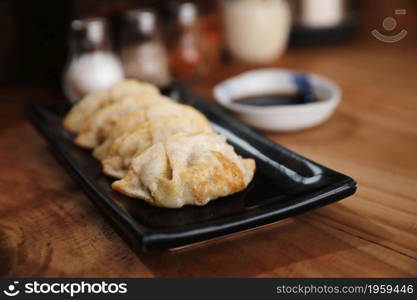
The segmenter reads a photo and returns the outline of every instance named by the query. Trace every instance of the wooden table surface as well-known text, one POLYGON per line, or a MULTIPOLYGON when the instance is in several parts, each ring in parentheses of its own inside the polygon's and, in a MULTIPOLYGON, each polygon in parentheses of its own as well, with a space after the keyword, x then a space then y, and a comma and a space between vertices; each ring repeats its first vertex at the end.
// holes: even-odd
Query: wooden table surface
MULTIPOLYGON (((343 101, 333 117, 326 123, 316 128, 291 134, 265 134, 270 138, 311 159, 352 176, 358 183, 358 190, 355 195, 342 201, 268 227, 182 250, 134 254, 50 154, 44 141, 24 118, 22 112, 23 103, 51 96, 39 87, 0 87, 0 276, 68 276, 197 277, 356 276, 417 276, 417 46, 417 42, 411 37, 396 44, 382 44, 369 37, 348 44, 316 49, 291 49, 275 66, 316 72, 334 79, 343 88, 343 101)), ((208 98, 214 84, 227 77, 249 68, 231 64, 214 67, 209 78, 191 87, 208 98)))

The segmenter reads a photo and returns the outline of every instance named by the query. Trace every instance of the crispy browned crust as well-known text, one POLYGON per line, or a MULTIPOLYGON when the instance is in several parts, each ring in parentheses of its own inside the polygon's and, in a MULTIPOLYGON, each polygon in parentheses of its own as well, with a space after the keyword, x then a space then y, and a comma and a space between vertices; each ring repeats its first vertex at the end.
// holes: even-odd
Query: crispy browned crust
MULTIPOLYGON (((214 134, 207 134, 211 138, 207 142, 221 143, 218 146, 221 152, 213 150, 209 151, 201 150, 195 152, 191 151, 190 157, 185 161, 177 151, 175 155, 167 149, 165 145, 159 143, 149 149, 135 159, 127 175, 121 180, 115 182, 112 187, 125 195, 142 199, 153 205, 174 208, 189 204, 198 205, 205 205, 211 200, 238 192, 246 188, 253 176, 255 168, 255 162, 251 159, 243 159, 233 153, 233 149, 220 138, 212 138, 214 134), (160 162, 156 169, 152 162, 154 159, 160 162), (197 159, 192 155, 202 155, 197 159)), ((193 146, 200 147, 199 142, 193 146)), ((176 139, 177 134, 170 139, 176 139)), ((206 134, 195 134, 197 136, 206 134)), ((181 147, 176 149, 180 151, 181 147)))

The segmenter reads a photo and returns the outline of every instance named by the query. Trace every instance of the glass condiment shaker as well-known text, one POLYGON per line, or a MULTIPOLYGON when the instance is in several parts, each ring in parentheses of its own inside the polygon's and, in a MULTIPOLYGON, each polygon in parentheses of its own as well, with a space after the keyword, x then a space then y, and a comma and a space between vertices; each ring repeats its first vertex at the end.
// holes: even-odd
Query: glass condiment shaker
POLYGON ((123 23, 121 35, 121 45, 122 43, 121 55, 122 63, 127 77, 150 82, 161 87, 165 86, 171 82, 168 59, 166 49, 163 43, 158 25, 156 13, 150 9, 139 9, 126 12, 123 17, 123 23))
POLYGON ((206 51, 199 21, 199 18, 197 6, 193 3, 189 2, 184 2, 179 4, 175 8, 174 14, 175 20, 171 27, 171 31, 169 35, 169 47, 171 71, 176 78, 183 79, 190 79, 201 76, 207 71, 206 56, 206 51))
POLYGON ((90 18, 71 21, 70 27, 70 54, 68 64, 64 76, 64 89, 67 96, 72 102, 76 102, 86 94, 97 91, 106 89, 116 82, 124 78, 124 72, 120 61, 117 56, 112 50, 108 24, 106 20, 102 18, 90 18))
POLYGON ((286 49, 291 23, 291 14, 290 9, 286 0, 223 0, 222 3, 226 48, 233 56, 239 60, 250 63, 268 63, 273 61, 279 57, 286 49))

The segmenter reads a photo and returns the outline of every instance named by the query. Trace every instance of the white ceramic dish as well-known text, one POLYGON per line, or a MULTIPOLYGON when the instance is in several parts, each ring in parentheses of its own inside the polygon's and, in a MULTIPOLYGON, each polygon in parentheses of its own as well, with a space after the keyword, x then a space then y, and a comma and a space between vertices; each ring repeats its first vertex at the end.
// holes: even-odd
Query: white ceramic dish
POLYGON ((301 104, 269 106, 252 106, 238 103, 233 100, 254 95, 276 93, 292 93, 297 91, 297 87, 294 80, 294 76, 301 73, 295 71, 280 69, 259 69, 261 70, 250 71, 224 81, 215 86, 213 93, 216 100, 220 105, 233 112, 240 120, 257 129, 282 132, 300 130, 312 127, 320 124, 327 120, 335 110, 341 99, 341 92, 339 87, 330 80, 315 74, 307 73, 304 74, 310 83, 316 97, 321 100, 316 102, 301 104))

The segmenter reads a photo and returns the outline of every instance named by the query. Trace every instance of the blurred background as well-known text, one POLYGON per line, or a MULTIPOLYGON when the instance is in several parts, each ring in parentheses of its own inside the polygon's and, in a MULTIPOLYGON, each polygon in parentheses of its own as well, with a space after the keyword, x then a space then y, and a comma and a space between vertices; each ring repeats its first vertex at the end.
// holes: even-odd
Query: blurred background
POLYGON ((0 29, 2 40, 0 44, 0 84, 5 85, 40 85, 57 92, 65 91, 68 97, 77 98, 89 91, 105 87, 120 77, 133 77, 149 81, 163 87, 176 80, 195 82, 202 81, 214 74, 217 67, 227 64, 242 65, 253 68, 272 64, 279 67, 281 62, 285 62, 285 55, 300 48, 304 50, 323 48, 329 53, 339 51, 342 45, 362 41, 376 43, 370 32, 375 29, 386 35, 398 34, 404 27, 408 32, 407 40, 416 40, 417 1, 409 0, 394 1, 368 0, 361 1, 349 0, 239 0, 195 1, 159 0, 150 1, 138 0, 69 0, 55 1, 51 0, 29 1, 1 0, 0 5, 0 29))

